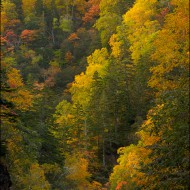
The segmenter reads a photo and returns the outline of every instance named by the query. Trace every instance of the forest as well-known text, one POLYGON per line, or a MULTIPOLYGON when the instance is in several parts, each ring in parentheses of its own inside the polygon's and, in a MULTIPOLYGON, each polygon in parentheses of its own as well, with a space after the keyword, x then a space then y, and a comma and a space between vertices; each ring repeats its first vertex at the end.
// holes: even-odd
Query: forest
POLYGON ((188 190, 190 173, 189 134, 189 14, 189 0, 1 0, 1 94, 0 98, 1 106, 0 172, 0 190, 188 190))

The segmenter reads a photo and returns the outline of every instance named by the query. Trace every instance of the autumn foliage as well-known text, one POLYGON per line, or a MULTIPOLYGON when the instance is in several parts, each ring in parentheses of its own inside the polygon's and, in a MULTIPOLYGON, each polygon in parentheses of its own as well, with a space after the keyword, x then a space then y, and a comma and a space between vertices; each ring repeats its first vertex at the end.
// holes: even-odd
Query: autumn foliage
POLYGON ((25 29, 27 30, 23 30, 20 36, 20 37, 23 41, 25 43, 29 43, 35 40, 37 36, 37 31, 35 30, 29 30, 25 29))
MULTIPOLYGON (((183 0, 73 0, 3 0, 1 4, 1 95, 0 99, 1 135, 0 143, 1 155, 1 161, 6 167, 11 179, 11 189, 26 190, 142 190, 187 190, 189 183, 189 85, 189 0, 183 0)), ((8 187, 6 179, 2 177, 1 181, 8 187)), ((0 183, 0 189, 4 189, 0 183)))

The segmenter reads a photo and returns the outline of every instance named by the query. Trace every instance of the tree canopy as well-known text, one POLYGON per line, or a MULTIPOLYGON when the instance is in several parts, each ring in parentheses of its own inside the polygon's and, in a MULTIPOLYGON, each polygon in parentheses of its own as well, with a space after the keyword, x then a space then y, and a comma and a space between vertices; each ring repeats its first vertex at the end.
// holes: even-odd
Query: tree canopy
POLYGON ((189 51, 189 0, 181 0, 83 0, 2 0, 1 5, 1 114, 1 159, 0 166, 3 173, 1 181, 0 189, 37 190, 133 190, 152 190, 161 189, 176 190, 189 188, 189 51))

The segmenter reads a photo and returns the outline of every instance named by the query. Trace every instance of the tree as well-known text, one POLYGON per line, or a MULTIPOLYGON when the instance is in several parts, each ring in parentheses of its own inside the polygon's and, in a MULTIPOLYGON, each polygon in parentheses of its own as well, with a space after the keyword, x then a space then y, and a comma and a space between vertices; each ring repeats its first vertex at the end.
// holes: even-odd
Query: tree
POLYGON ((68 188, 76 188, 80 190, 84 189, 85 188, 90 189, 90 184, 88 180, 89 176, 90 178, 90 174, 88 171, 88 161, 84 158, 82 157, 80 152, 78 153, 75 152, 75 153, 71 155, 67 155, 65 161, 66 175, 66 180, 67 180, 69 185, 65 187, 68 188))
POLYGON ((118 0, 114 1, 114 2, 110 0, 105 0, 107 1, 101 1, 99 7, 100 5, 100 17, 96 22, 95 27, 100 31, 101 39, 101 40, 103 47, 106 47, 109 40, 112 34, 114 34, 118 25, 121 23, 122 19, 122 14, 127 11, 125 10, 130 7, 129 6, 126 2, 122 0, 118 0))
MULTIPOLYGON (((148 58, 152 60, 152 65, 150 69, 151 73, 148 83, 151 87, 156 89, 155 106, 149 110, 146 120, 138 133, 140 136, 140 140, 137 145, 124 148, 123 154, 118 161, 119 165, 115 167, 113 172, 110 178, 111 182, 111 187, 120 189, 124 188, 155 189, 176 189, 187 188, 187 178, 184 176, 188 176, 187 165, 187 146, 188 148, 187 141, 188 137, 187 132, 187 127, 188 123, 186 119, 188 103, 187 98, 187 75, 186 71, 187 65, 187 55, 188 49, 186 44, 187 40, 187 17, 188 13, 187 8, 187 1, 181 4, 175 0, 163 5, 169 6, 169 10, 163 18, 162 28, 156 31, 154 38, 149 43, 149 50, 152 54, 147 54, 148 58), (185 21, 179 23, 180 27, 173 27, 173 24, 178 25, 178 16, 185 21), (133 175, 129 175, 123 172, 129 170, 133 175), (137 151, 144 150, 139 155, 135 152, 137 151), (129 168, 132 162, 132 166, 136 165, 136 167, 129 168), (162 48, 166 46, 168 48, 162 48), (132 161, 138 161, 135 163, 132 161)), ((127 21, 132 30, 132 28, 134 19, 137 18, 138 13, 141 8, 146 5, 146 2, 137 1, 133 8, 128 12, 126 14, 124 20, 126 21, 128 16, 131 16, 133 11, 137 11, 134 18, 127 21), (143 6, 138 6, 141 2, 143 6)), ((137 45, 133 40, 136 40, 135 33, 130 33, 129 38, 132 44, 137 45)), ((132 52, 139 53, 139 49, 131 48, 132 52)), ((139 65, 139 58, 145 54, 144 53, 135 58, 139 65)), ((162 3, 160 3, 154 8, 163 7, 162 3)), ((142 20, 139 24, 142 24, 144 17, 138 17, 142 20)), ((139 37, 143 39, 144 35, 142 32, 139 37)), ((146 17, 152 10, 146 12, 148 13, 143 15, 146 17)), ((147 45, 144 43, 141 50, 147 45)), ((142 25, 140 25, 141 31, 143 31, 142 25)), ((148 18, 144 18, 146 23, 148 18)), ((139 26, 137 21, 135 25, 139 26)), ((154 14, 159 10, 158 8, 154 14)), ((149 1, 147 5, 150 5, 149 1)), ((149 36, 149 34, 144 36, 149 36)))
POLYGON ((18 15, 16 11, 16 7, 14 3, 13 3, 9 0, 4 0, 3 2, 2 0, 2 5, 1 20, 1 32, 3 32, 11 28, 14 22, 14 25, 19 22, 18 17, 18 15))
POLYGON ((177 189, 180 188, 187 188, 188 184, 186 176, 188 175, 187 165, 187 149, 188 145, 187 141, 188 137, 187 133, 188 129, 188 122, 186 118, 188 114, 188 77, 187 73, 188 63, 188 45, 185 43, 188 41, 187 28, 188 11, 187 7, 188 3, 187 1, 180 3, 176 1, 171 1, 171 5, 174 7, 173 11, 167 15, 162 29, 158 34, 154 42, 155 50, 151 58, 157 62, 151 69, 152 73, 152 76, 148 84, 157 89, 157 102, 163 106, 162 110, 153 116, 155 127, 154 131, 162 134, 160 141, 154 145, 158 148, 150 157, 156 157, 150 166, 147 170, 152 172, 152 175, 157 177, 158 182, 156 187, 173 188, 177 189), (161 45, 171 44, 165 49, 161 51, 161 45), (180 146, 180 151, 176 148, 180 146), (155 170, 159 171, 156 175, 155 170), (172 27, 174 23, 176 27, 172 27))

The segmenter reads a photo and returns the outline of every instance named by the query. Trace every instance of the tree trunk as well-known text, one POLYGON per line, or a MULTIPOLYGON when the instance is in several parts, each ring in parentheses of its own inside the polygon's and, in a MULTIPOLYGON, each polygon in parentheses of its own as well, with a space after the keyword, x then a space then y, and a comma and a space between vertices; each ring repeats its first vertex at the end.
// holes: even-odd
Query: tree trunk
POLYGON ((53 27, 51 31, 52 39, 53 44, 55 44, 55 39, 54 32, 53 27))
POLYGON ((88 133, 87 128, 87 122, 85 118, 84 123, 84 129, 85 143, 85 149, 87 152, 87 131, 88 133))
POLYGON ((103 152, 102 156, 103 160, 103 167, 107 166, 106 165, 105 156, 105 142, 103 137, 103 152))
POLYGON ((5 164, 0 163, 0 190, 10 190, 10 188, 12 184, 9 173, 8 174, 7 168, 3 165, 5 164))

